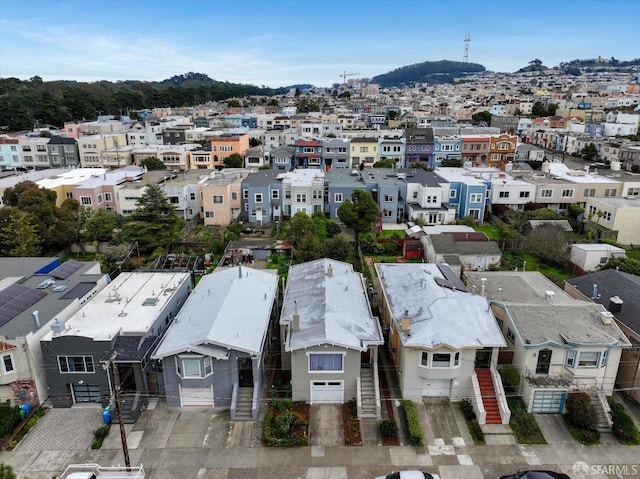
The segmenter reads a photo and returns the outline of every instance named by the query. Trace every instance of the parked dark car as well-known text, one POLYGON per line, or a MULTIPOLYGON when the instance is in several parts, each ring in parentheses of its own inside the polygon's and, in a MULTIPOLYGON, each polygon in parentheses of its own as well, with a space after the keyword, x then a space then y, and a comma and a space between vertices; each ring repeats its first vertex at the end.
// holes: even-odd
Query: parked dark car
POLYGON ((540 470, 531 470, 527 471, 520 471, 514 474, 501 476, 500 475, 499 479, 572 479, 567 474, 561 473, 557 473, 552 471, 540 470))

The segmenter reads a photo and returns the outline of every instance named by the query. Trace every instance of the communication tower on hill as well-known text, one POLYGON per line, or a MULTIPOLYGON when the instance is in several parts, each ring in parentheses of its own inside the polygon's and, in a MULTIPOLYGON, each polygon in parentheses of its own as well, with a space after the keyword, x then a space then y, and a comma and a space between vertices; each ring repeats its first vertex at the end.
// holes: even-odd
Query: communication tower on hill
POLYGON ((468 63, 469 61, 469 45, 471 40, 470 38, 470 34, 468 31, 465 35, 464 44, 465 42, 464 55, 463 62, 468 63))

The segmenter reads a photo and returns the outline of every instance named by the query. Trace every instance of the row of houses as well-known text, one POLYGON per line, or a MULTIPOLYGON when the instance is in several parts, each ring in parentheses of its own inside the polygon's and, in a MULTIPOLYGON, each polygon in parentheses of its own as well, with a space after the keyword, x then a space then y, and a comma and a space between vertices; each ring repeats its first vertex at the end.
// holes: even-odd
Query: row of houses
POLYGON ((133 124, 131 129, 72 137, 57 135, 50 137, 5 135, 0 137, 0 166, 7 169, 22 168, 40 169, 66 167, 105 168, 112 169, 130 165, 139 165, 144 158, 153 157, 160 159, 168 170, 219 169, 225 167, 225 160, 234 153, 243 157, 246 167, 259 167, 265 165, 287 171, 293 168, 314 168, 326 171, 336 168, 372 167, 377 161, 387 161, 397 168, 406 167, 415 160, 431 168, 448 161, 464 161, 499 166, 515 159, 518 138, 514 134, 501 133, 495 128, 448 127, 444 128, 409 128, 402 130, 368 130, 338 131, 327 135, 307 136, 305 128, 297 129, 249 130, 245 128, 216 131, 205 129, 198 134, 188 135, 185 125, 165 129, 164 134, 169 136, 163 144, 146 144, 147 136, 135 132, 139 124, 133 124), (249 148, 250 138, 260 139, 261 146, 249 148))
POLYGON ((113 378, 107 365, 114 360, 125 401, 125 420, 134 421, 152 396, 165 396, 168 406, 230 407, 233 419, 256 419, 265 385, 271 382, 274 371, 290 373, 292 399, 316 403, 342 403, 356 398, 360 417, 382 417, 378 369, 381 363, 380 346, 387 344, 403 398, 416 401, 425 396, 471 401, 481 423, 508 423, 510 415, 498 369, 506 364, 516 368, 523 379, 518 391, 532 413, 562 413, 567 395, 578 390, 590 392, 597 407, 605 407, 606 399, 618 385, 636 398, 640 383, 639 330, 637 319, 638 278, 612 269, 568 281, 563 290, 537 272, 466 272, 460 277, 445 263, 375 264, 376 284, 370 284, 349 264, 326 258, 293 266, 282 286, 273 271, 239 267, 222 268, 206 275, 194 286, 188 272, 174 270, 122 273, 109 284, 88 265, 71 261, 61 265, 45 259, 2 259, 3 273, 9 265, 16 276, 2 278, 3 322, 0 329, 3 339, 0 396, 15 403, 51 401, 55 408, 90 402, 107 404, 113 395, 113 378), (16 295, 34 299, 18 313, 14 311, 16 295), (64 296, 68 303, 56 303, 64 296))

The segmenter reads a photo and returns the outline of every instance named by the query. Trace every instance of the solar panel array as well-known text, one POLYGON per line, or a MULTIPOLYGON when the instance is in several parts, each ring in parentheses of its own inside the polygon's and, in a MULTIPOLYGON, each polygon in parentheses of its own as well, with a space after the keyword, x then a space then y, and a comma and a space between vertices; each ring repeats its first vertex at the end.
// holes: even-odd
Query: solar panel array
POLYGON ((2 326, 48 294, 44 291, 38 290, 19 285, 14 284, 0 291, 0 326, 2 326))
POLYGON ((60 299, 73 299, 80 298, 84 296, 93 289, 96 285, 96 283, 86 282, 81 282, 65 293, 60 299))
POLYGON ((67 279, 72 274, 82 267, 82 263, 74 260, 69 260, 59 266, 49 273, 52 276, 59 279, 67 279))
POLYGON ((465 292, 469 292, 465 285, 458 277, 448 265, 440 263, 436 265, 440 271, 445 277, 445 279, 439 278, 435 278, 436 283, 442 287, 444 287, 465 292))

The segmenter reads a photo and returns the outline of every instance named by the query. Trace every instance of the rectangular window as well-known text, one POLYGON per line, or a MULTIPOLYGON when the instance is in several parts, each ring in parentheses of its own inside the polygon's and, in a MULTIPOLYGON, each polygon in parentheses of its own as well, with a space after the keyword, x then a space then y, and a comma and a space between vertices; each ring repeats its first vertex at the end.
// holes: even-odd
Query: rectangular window
POLYGON ((515 343, 515 335, 511 328, 507 328, 507 337, 509 341, 513 344, 515 343))
POLYGON ((591 197, 595 196, 595 189, 585 189, 584 192, 584 196, 587 197, 591 197))
POLYGON ((89 372, 93 373, 94 371, 93 356, 58 356, 59 371, 62 373, 76 373, 89 372))
POLYGON ((609 351, 607 348, 606 351, 605 349, 601 355, 600 366, 601 367, 606 367, 607 365, 608 359, 608 355, 609 351))
POLYGON ((196 195, 195 192, 190 192, 190 200, 192 201, 196 199, 196 195))
POLYGON ((394 201, 394 197, 391 195, 384 195, 384 202, 390 203, 394 201))
POLYGON ((180 200, 178 196, 169 196, 168 199, 170 204, 179 204, 180 202, 180 200))
POLYGON ((112 200, 112 194, 110 193, 104 193, 104 198, 106 202, 111 202, 112 200))
POLYGON ((233 201, 237 201, 238 200, 238 196, 237 192, 232 192, 231 194, 231 198, 233 201))
POLYGON ((454 189, 450 190, 449 197, 452 198, 456 198, 457 194, 456 190, 452 190, 454 189))
POLYGON ((296 196, 296 202, 299 203, 306 203, 307 201, 307 195, 304 193, 297 193, 296 196))
POLYGON ((615 197, 617 192, 617 190, 615 189, 605 189, 605 197, 615 197))
POLYGON ((420 361, 421 366, 425 367, 429 367, 429 361, 428 363, 429 357, 429 353, 423 351, 421 354, 421 363, 420 361))
POLYGON ((291 199, 291 191, 289 190, 285 190, 285 199, 291 199))
POLYGON ((335 193, 334 196, 334 202, 337 203, 342 203, 343 201, 343 194, 341 193, 335 193))
POLYGON ((600 353, 596 352, 590 352, 580 351, 578 358, 578 367, 586 367, 584 368, 592 367, 596 367, 599 365, 600 353))
POLYGON ((248 191, 249 190, 245 189, 243 191, 243 199, 248 199, 248 191))
POLYGON ((482 194, 478 193, 472 193, 470 196, 470 202, 473 203, 477 203, 482 202, 482 194))
POLYGON ((271 190, 271 198, 274 199, 279 199, 279 190, 271 190))
POLYGON ((204 358, 204 371, 206 377, 212 373, 212 362, 211 357, 207 356, 205 357, 204 358))
POLYGON ((99 194, 96 196, 97 204, 99 204, 103 203, 103 195, 101 194, 99 194))
POLYGON ((257 203, 262 203, 263 201, 263 195, 260 193, 258 193, 254 195, 254 202, 257 203))
POLYGON ((503 191, 499 192, 499 198, 508 198, 509 196, 509 191, 503 191))
POLYGON ((541 189, 540 197, 543 198, 551 198, 552 196, 553 191, 550 189, 543 189, 542 191, 541 189))
POLYGON ((214 216, 214 212, 212 211, 206 211, 205 213, 205 217, 208 218, 213 218, 214 216))
POLYGON ((92 198, 87 196, 82 196, 81 195, 80 200, 81 205, 85 206, 89 206, 92 205, 92 198))
POLYGON ((436 368, 446 368, 451 367, 451 353, 432 353, 431 367, 436 368))
POLYGON ((337 372, 343 372, 343 355, 339 353, 335 354, 315 354, 311 353, 309 356, 309 372, 322 372, 326 371, 337 372))
POLYGON ((640 194, 640 188, 629 188, 627 194, 627 196, 639 196, 640 194))
POLYGON ((569 367, 573 368, 575 365, 576 351, 574 350, 569 350, 566 357, 565 364, 568 368, 569 367))
POLYGON ((562 189, 561 197, 564 198, 572 198, 574 195, 574 190, 572 189, 564 189, 563 191, 562 189))
POLYGON ((520 194, 520 198, 529 198, 530 196, 530 192, 528 191, 521 191, 520 194))
POLYGON ((182 370, 184 378, 200 378, 201 376, 200 363, 200 359, 182 359, 182 370))
POLYGON ((4 373, 8 373, 14 371, 13 361, 12 358, 11 354, 7 354, 2 356, 2 361, 4 369, 4 373))
POLYGON ((412 198, 415 199, 419 198, 418 197, 418 193, 419 192, 415 191, 412 194, 412 198))

